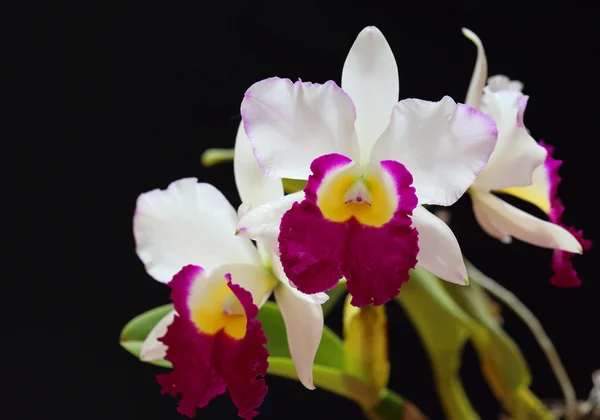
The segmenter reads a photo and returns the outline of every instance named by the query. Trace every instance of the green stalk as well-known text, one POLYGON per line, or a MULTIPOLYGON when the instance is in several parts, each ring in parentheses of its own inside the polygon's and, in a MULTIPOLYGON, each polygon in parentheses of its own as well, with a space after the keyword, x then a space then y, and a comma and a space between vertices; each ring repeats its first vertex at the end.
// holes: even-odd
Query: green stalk
POLYGON ((543 328, 540 322, 530 310, 511 292, 492 279, 488 277, 471 264, 469 261, 465 260, 465 264, 467 268, 470 278, 474 280, 504 303, 516 313, 528 327, 531 331, 539 345, 544 352, 562 391, 565 399, 566 415, 566 420, 577 420, 579 416, 575 391, 555 347, 543 328))

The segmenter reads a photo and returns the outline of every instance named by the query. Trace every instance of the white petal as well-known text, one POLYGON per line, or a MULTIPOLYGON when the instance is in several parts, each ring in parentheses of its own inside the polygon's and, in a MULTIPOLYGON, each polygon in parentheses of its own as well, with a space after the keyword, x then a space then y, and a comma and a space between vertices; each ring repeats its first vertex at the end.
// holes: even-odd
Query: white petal
POLYGON ((390 159, 403 163, 412 175, 417 195, 421 204, 451 205, 463 195, 486 164, 495 146, 497 133, 493 119, 463 104, 457 104, 446 95, 441 101, 435 102, 413 99, 402 100, 395 106, 390 124, 373 148, 371 159, 375 161, 390 159))
POLYGON ((137 254, 144 264, 148 273, 158 281, 166 283, 183 267, 189 264, 199 265, 208 271, 219 265, 230 263, 255 263, 260 262, 257 250, 248 239, 235 236, 237 220, 236 212, 221 192, 210 184, 200 183, 194 178, 187 178, 172 182, 166 190, 155 190, 142 194, 138 198, 133 223, 137 254))
POLYGON ((309 302, 297 296, 289 286, 282 284, 275 289, 275 298, 281 311, 286 327, 289 349, 297 371, 298 377, 304 386, 309 389, 314 389, 312 370, 314 359, 322 337, 324 319, 321 305, 309 302))
POLYGON ((328 81, 324 85, 298 82, 292 83, 289 79, 271 78, 256 83, 249 88, 242 101, 241 112, 245 131, 250 140, 259 165, 266 176, 272 178, 308 179, 311 163, 316 157, 331 153, 339 153, 356 160, 359 155, 358 142, 354 128, 356 113, 351 98, 332 81, 328 81))
POLYGON ((244 203, 242 202, 238 208, 237 212, 238 220, 240 219, 252 209, 252 205, 249 203, 244 203))
POLYGON ((278 250, 278 239, 280 228, 281 219, 284 213, 291 208, 294 202, 300 202, 305 198, 304 191, 299 192, 287 195, 276 201, 266 203, 249 211, 239 221, 236 229, 240 236, 244 236, 263 243, 268 249, 278 250))
POLYGON ((488 66, 484 48, 482 43, 478 36, 467 28, 462 28, 463 35, 474 43, 477 48, 477 57, 476 62, 468 90, 465 103, 470 106, 478 109, 480 104, 483 93, 483 89, 486 83, 488 66))
POLYGON ((167 329, 173 322, 175 315, 175 311, 173 310, 165 315, 154 327, 147 336, 142 346, 140 353, 140 360, 147 362, 164 358, 166 354, 167 346, 157 339, 164 337, 167 331, 167 329))
POLYGON ((243 123, 240 123, 237 133, 234 151, 234 173, 236 185, 241 199, 244 204, 255 207, 267 202, 279 199, 283 196, 283 186, 281 180, 273 179, 267 179, 258 165, 250 143, 244 131, 243 123))
POLYGON ((523 241, 540 247, 563 250, 569 252, 581 254, 582 250, 581 246, 577 239, 565 229, 557 225, 537 218, 507 203, 495 195, 488 193, 472 193, 473 204, 478 206, 477 211, 481 214, 485 214, 489 220, 493 222, 493 226, 499 231, 503 232, 505 236, 511 236, 523 241))
POLYGON ((521 92, 523 90, 524 86, 522 82, 514 80, 510 80, 507 76, 503 75, 495 75, 488 79, 487 85, 491 92, 496 92, 504 90, 521 92))
POLYGON ((489 115, 496 121, 498 132, 498 140, 497 145, 486 167, 481 173, 474 184, 474 188, 483 191, 498 190, 502 188, 531 185, 533 171, 545 161, 547 151, 535 141, 528 133, 524 126, 523 119, 528 97, 517 91, 505 91, 493 92, 486 86, 481 106, 481 110, 489 115))
POLYGON ((460 247, 456 238, 449 226, 436 216, 421 206, 417 206, 412 215, 413 225, 417 230, 419 234, 419 244, 418 265, 435 275, 447 281, 461 285, 468 284, 468 276, 460 247))
POLYGON ((473 210, 476 219, 478 223, 487 234, 499 240, 504 244, 508 244, 512 242, 512 237, 495 224, 493 216, 487 209, 487 208, 473 193, 471 195, 473 210))
POLYGON ((368 159, 372 146, 388 125, 393 107, 398 101, 399 91, 398 69, 393 53, 384 36, 376 27, 371 26, 362 30, 352 46, 344 64, 342 75, 342 88, 350 97, 354 103, 357 113, 356 128, 361 149, 361 156, 364 160, 368 159))
POLYGON ((272 251, 270 260, 273 272, 280 282, 286 285, 284 286, 289 286, 292 292, 297 295, 297 297, 305 300, 308 302, 319 304, 322 304, 329 300, 329 294, 322 292, 314 294, 305 294, 296 289, 291 283, 285 274, 279 257, 275 251, 272 251))

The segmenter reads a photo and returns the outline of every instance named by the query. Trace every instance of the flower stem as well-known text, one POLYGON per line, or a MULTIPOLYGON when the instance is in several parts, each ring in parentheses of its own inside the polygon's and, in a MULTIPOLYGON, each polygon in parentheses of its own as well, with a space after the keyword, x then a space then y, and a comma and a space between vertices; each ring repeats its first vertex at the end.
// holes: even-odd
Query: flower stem
POLYGON ((365 416, 370 420, 429 420, 414 404, 404 399, 397 393, 384 387, 380 392, 380 401, 373 407, 364 411, 365 416))
POLYGON ((384 388, 381 392, 382 399, 375 406, 368 410, 364 410, 365 416, 371 420, 401 419, 404 405, 404 400, 399 395, 392 391, 384 388))
POLYGON ((375 406, 368 409, 363 409, 364 416, 371 420, 401 419, 404 404, 404 400, 396 393, 387 389, 382 389, 380 393, 381 399, 375 406))
POLYGON ((217 164, 231 162, 234 157, 234 148, 229 149, 217 148, 212 148, 204 151, 201 157, 201 161, 203 166, 208 168, 213 166, 217 164))
POLYGON ((565 399, 566 415, 566 420, 575 420, 579 417, 578 412, 576 395, 573 386, 559 357, 557 350, 544 330, 540 322, 530 310, 511 292, 492 279, 488 277, 471 264, 470 262, 465 260, 465 264, 470 277, 503 302, 515 312, 530 329, 539 345, 544 352, 563 393, 565 399))

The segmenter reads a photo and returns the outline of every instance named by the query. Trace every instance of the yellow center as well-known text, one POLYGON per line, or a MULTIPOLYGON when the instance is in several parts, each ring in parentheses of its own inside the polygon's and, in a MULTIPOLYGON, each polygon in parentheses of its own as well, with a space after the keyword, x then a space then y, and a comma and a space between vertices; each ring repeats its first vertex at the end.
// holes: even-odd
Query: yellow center
POLYGON ((240 313, 226 313, 223 308, 223 304, 225 300, 232 292, 225 281, 214 284, 206 295, 210 295, 211 299, 203 299, 203 301, 191 308, 191 316, 192 320, 200 332, 211 335, 215 334, 222 330, 231 337, 238 340, 244 338, 246 331, 247 318, 243 311, 235 311, 240 313))
POLYGON ((334 174, 330 180, 325 179, 319 189, 317 203, 325 218, 335 222, 344 222, 354 217, 362 224, 375 227, 381 227, 391 219, 397 207, 397 201, 395 191, 391 194, 381 178, 371 175, 357 177, 355 173, 334 174))

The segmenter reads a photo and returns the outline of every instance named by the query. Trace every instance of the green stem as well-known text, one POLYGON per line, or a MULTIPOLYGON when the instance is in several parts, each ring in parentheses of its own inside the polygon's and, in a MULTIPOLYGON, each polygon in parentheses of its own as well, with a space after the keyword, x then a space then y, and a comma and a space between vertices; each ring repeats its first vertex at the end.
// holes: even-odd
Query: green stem
POLYGON ((381 399, 375 406, 368 410, 365 410, 365 415, 373 420, 379 419, 384 420, 391 419, 400 420, 402 417, 404 406, 404 399, 398 394, 391 390, 385 388, 380 391, 381 399))
POLYGON ((420 337, 430 360, 440 401, 448 419, 454 420, 479 419, 466 394, 459 375, 463 349, 471 334, 471 320, 445 290, 438 279, 430 273, 419 267, 411 272, 411 280, 403 286, 402 290, 396 299, 402 306, 420 337))
POLYGON ((389 389, 385 388, 380 391, 380 401, 370 409, 362 411, 369 420, 428 420, 428 418, 413 404, 409 401, 403 399, 399 394, 389 389))
MULTIPOLYGON (((330 392, 352 401, 361 407, 365 416, 370 420, 427 420, 417 407, 393 391, 386 388, 378 390, 372 385, 338 369, 321 365, 313 365, 313 378, 315 386, 320 389, 330 392)), ((291 359, 279 357, 269 357, 269 368, 268 373, 293 380, 298 381, 295 365, 291 359)))
POLYGON ((575 420, 579 417, 578 412, 576 395, 574 389, 555 347, 544 330, 540 322, 530 310, 511 292, 492 279, 488 277, 471 264, 469 261, 465 260, 465 264, 470 277, 503 302, 516 313, 529 328, 533 334, 537 342, 544 352, 563 393, 565 399, 566 415, 566 420, 575 420))
POLYGON ((227 163, 233 161, 234 157, 234 148, 229 149, 217 148, 212 148, 204 151, 201 158, 202 165, 208 168, 221 163, 227 163))

